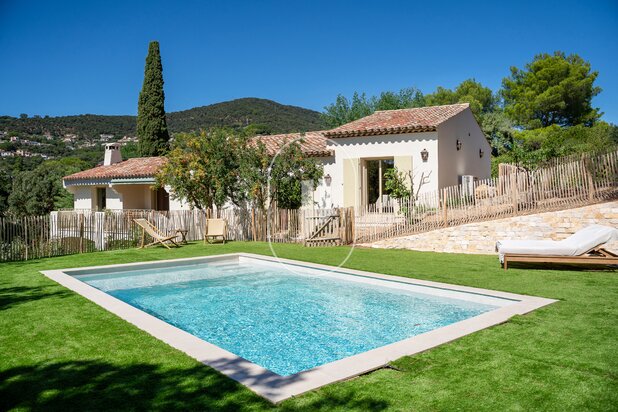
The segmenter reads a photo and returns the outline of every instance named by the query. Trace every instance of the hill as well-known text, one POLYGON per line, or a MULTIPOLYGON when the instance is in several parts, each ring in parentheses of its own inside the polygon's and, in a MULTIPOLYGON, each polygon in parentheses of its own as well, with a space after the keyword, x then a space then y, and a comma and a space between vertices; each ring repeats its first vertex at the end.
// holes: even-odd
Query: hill
POLYGON ((295 106, 283 105, 271 100, 254 98, 244 98, 167 114, 168 126, 172 132, 191 131, 216 126, 224 126, 238 128, 245 127, 251 124, 263 126, 263 130, 269 133, 283 133, 324 129, 325 125, 322 120, 319 112, 295 106))
MULTIPOLYGON (((218 126, 237 128, 253 125, 260 125, 260 130, 269 133, 282 133, 298 131, 318 130, 325 127, 319 112, 299 107, 280 104, 271 100, 254 98, 244 98, 166 114, 171 132, 186 132, 218 126)), ((84 115, 73 116, 16 118, 8 116, 0 116, 0 131, 38 135, 63 136, 67 134, 74 134, 87 139, 97 138, 102 134, 111 134, 118 137, 135 135, 136 116, 84 115)))

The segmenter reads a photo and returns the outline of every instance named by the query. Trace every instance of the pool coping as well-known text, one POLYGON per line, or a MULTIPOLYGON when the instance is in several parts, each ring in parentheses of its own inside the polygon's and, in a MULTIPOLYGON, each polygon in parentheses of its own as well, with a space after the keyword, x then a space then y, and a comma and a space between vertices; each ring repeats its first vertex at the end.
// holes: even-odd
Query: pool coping
POLYGON ((399 358, 419 353, 483 329, 505 322, 513 316, 525 314, 552 303, 558 300, 485 289, 376 273, 346 268, 336 268, 332 266, 249 253, 231 253, 218 255, 98 266, 40 271, 47 277, 81 295, 162 341, 244 385, 275 404, 287 399, 332 383, 348 379, 382 367, 399 358), (178 328, 73 277, 70 273, 92 270, 132 267, 151 267, 163 264, 215 261, 234 257, 244 257, 326 270, 384 280, 455 291, 486 295, 518 301, 512 304, 406 339, 288 376, 280 376, 262 367, 178 328))

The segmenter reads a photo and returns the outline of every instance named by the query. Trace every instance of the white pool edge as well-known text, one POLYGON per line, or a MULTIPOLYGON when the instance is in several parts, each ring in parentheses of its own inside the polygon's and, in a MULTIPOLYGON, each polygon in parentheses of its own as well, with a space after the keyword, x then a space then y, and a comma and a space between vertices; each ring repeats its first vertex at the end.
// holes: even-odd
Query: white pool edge
POLYGON ((484 289, 381 274, 351 269, 335 268, 330 266, 248 253, 232 253, 223 255, 167 260, 41 271, 45 276, 79 294, 157 338, 244 385, 256 393, 275 403, 337 381, 348 379, 381 367, 404 356, 416 354, 486 328, 505 322, 515 315, 525 314, 552 303, 557 300, 484 289), (77 279, 68 273, 77 271, 159 265, 163 263, 186 263, 219 260, 233 257, 247 257, 357 275, 372 278, 463 292, 486 295, 513 300, 517 302, 471 318, 403 340, 292 375, 283 377, 161 320, 77 279))

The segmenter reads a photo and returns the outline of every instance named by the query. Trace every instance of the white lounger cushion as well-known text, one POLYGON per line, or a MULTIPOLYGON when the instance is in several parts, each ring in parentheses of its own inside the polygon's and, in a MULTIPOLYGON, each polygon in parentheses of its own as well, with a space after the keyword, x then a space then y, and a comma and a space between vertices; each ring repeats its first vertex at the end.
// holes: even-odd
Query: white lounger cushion
POLYGON ((499 253, 501 262, 504 254, 522 254, 541 255, 564 256, 580 256, 596 247, 614 240, 618 240, 618 230, 612 227, 594 224, 582 229, 569 237, 561 241, 545 240, 501 240, 496 243, 496 249, 499 253))

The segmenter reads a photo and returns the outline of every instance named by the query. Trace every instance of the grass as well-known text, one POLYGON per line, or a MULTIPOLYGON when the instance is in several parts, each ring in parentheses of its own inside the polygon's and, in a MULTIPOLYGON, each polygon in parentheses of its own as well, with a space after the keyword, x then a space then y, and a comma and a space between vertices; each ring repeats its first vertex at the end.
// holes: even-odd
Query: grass
MULTIPOLYGON (((614 271, 584 271, 513 268, 506 273, 499 268, 495 257, 392 250, 356 249, 345 266, 357 269, 560 299, 557 303, 418 355, 399 359, 392 366, 360 377, 328 386, 274 406, 240 385, 161 342, 78 295, 40 275, 39 270, 196 256, 240 251, 270 254, 267 244, 235 242, 224 245, 191 245, 170 251, 157 249, 103 252, 0 265, 0 410, 167 410, 178 409, 201 410, 397 410, 401 411, 422 410, 618 410, 618 273, 614 271)), ((327 264, 339 264, 349 248, 305 248, 295 245, 276 245, 277 253, 283 257, 327 264)))

